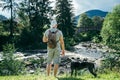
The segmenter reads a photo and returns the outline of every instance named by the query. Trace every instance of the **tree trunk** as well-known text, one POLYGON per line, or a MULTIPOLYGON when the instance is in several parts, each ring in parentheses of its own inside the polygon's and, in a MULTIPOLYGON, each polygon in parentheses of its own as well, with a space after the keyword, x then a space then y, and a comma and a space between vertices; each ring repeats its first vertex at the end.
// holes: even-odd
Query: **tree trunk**
POLYGON ((11 5, 10 6, 11 10, 11 14, 10 27, 10 35, 12 38, 13 34, 13 9, 12 0, 11 1, 11 5))

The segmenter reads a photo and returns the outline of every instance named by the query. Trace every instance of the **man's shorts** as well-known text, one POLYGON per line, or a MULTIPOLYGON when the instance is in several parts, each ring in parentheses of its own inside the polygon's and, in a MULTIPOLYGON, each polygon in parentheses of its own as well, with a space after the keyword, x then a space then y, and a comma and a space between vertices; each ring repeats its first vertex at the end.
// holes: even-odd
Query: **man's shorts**
POLYGON ((60 59, 60 50, 54 49, 50 49, 52 50, 48 50, 47 57, 47 64, 51 64, 53 60, 53 64, 59 64, 61 60, 60 59))

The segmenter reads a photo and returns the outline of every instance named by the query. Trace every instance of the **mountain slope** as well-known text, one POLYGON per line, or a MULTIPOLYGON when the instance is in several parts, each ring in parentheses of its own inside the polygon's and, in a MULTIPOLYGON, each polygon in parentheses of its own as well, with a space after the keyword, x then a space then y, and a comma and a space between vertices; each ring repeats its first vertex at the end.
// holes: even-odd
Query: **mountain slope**
MULTIPOLYGON (((91 10, 84 12, 89 16, 87 17, 93 18, 91 17, 96 16, 105 17, 106 16, 108 12, 106 12, 99 10, 91 10)), ((79 18, 81 14, 75 17, 76 22, 78 22, 79 18)))
POLYGON ((8 20, 7 19, 5 16, 1 15, 0 16, 0 21, 4 20, 8 20))

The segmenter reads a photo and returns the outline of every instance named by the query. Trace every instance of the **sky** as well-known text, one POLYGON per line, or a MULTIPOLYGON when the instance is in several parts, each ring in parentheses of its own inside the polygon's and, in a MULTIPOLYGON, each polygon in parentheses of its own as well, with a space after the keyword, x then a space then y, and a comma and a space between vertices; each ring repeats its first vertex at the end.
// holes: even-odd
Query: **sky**
MULTIPOLYGON (((111 12, 114 6, 118 4, 120 4, 120 0, 73 0, 74 14, 77 15, 78 15, 86 11, 94 9, 99 9, 99 10, 111 12)), ((0 15, 3 15, 7 17, 10 17, 10 12, 8 11, 2 11, 1 7, 0 10, 0 15)), ((55 2, 57 0, 51 0, 49 1, 54 1, 55 2)), ((52 4, 54 7, 54 3, 52 4)), ((1 2, 1 0, 0 0, 0 4, 1 2)), ((19 0, 15 0, 17 1, 19 0)))
POLYGON ((99 10, 111 12, 114 6, 118 4, 120 4, 120 0, 73 0, 73 2, 75 9, 75 13, 76 15, 84 12, 90 10, 95 9, 99 9, 99 10))

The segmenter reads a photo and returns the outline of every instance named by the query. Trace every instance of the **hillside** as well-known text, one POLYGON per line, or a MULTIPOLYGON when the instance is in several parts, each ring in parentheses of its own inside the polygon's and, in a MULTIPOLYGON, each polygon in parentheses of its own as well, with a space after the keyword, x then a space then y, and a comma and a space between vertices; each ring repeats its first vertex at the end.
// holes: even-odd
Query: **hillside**
MULTIPOLYGON (((108 12, 106 12, 99 10, 90 10, 85 12, 91 19, 94 15, 95 16, 105 17, 108 12)), ((75 19, 77 23, 81 14, 75 17, 75 19)))
POLYGON ((0 16, 0 21, 4 20, 8 20, 7 19, 5 16, 1 15, 0 16))

